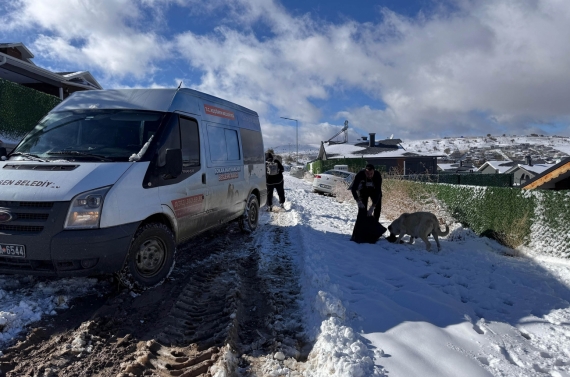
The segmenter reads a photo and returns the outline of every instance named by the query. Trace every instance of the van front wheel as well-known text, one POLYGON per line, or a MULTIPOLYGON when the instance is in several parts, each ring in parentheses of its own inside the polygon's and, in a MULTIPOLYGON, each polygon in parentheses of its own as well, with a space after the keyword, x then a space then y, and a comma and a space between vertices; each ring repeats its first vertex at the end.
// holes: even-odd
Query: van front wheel
POLYGON ((174 264, 174 259, 176 251, 176 245, 172 231, 165 224, 159 223, 150 223, 144 225, 138 229, 133 238, 125 264, 123 268, 119 273, 119 280, 125 285, 132 289, 144 289, 155 286, 160 283, 169 276, 174 264))
POLYGON ((258 225, 259 215, 259 203, 257 198, 255 194, 251 194, 248 199, 245 210, 244 214, 239 218, 239 225, 242 232, 246 233, 250 233, 256 230, 258 225))

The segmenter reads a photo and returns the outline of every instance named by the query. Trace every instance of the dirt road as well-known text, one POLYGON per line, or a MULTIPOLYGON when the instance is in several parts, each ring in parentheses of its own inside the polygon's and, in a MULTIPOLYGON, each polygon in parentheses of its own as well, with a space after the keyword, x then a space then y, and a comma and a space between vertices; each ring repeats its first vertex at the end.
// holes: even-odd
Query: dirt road
POLYGON ((0 376, 222 376, 226 375, 263 376, 270 370, 297 375, 311 346, 305 342, 298 304, 300 293, 297 268, 294 262, 295 250, 291 245, 291 235, 287 228, 264 224, 252 235, 244 236, 233 223, 202 235, 179 248, 176 267, 168 280, 156 288, 137 294, 115 285, 111 278, 101 280, 101 293, 77 299, 71 309, 35 324, 22 339, 13 346, 4 350, 0 360, 0 376))

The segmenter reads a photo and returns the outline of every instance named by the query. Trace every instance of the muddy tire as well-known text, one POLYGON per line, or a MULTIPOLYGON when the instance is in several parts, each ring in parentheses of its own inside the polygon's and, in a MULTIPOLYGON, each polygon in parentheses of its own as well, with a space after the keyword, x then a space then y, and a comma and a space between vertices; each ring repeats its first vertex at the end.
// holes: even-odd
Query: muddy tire
POLYGON ((133 238, 125 264, 122 270, 118 273, 118 277, 121 283, 131 289, 142 290, 155 286, 165 280, 170 274, 174 266, 176 249, 176 245, 173 232, 165 224, 159 223, 150 223, 142 226, 138 229, 133 238))
POLYGON ((258 225, 259 215, 259 203, 257 198, 255 194, 251 194, 248 198, 244 214, 240 217, 238 221, 240 229, 245 233, 250 233, 256 230, 258 225))

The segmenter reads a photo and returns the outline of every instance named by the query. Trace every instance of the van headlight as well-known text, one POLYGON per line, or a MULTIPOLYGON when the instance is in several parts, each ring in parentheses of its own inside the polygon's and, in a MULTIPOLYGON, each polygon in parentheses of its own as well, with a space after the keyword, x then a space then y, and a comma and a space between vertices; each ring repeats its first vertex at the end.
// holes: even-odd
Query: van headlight
POLYGON ((73 198, 71 202, 67 217, 65 222, 64 229, 88 229, 99 228, 102 209, 105 196, 111 187, 111 186, 106 187, 82 193, 73 198))

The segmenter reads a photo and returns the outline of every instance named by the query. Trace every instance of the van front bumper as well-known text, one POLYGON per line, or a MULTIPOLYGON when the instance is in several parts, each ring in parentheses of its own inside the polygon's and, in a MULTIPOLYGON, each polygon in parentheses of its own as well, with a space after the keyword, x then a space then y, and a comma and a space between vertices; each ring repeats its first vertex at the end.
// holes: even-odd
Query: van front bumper
POLYGON ((26 258, 0 256, 0 273, 67 277, 76 276, 83 276, 114 273, 120 270, 126 258, 131 241, 141 222, 137 222, 108 228, 85 230, 63 230, 54 234, 47 229, 33 237, 29 235, 7 234, 0 233, 0 244, 23 245, 26 249, 26 258))

